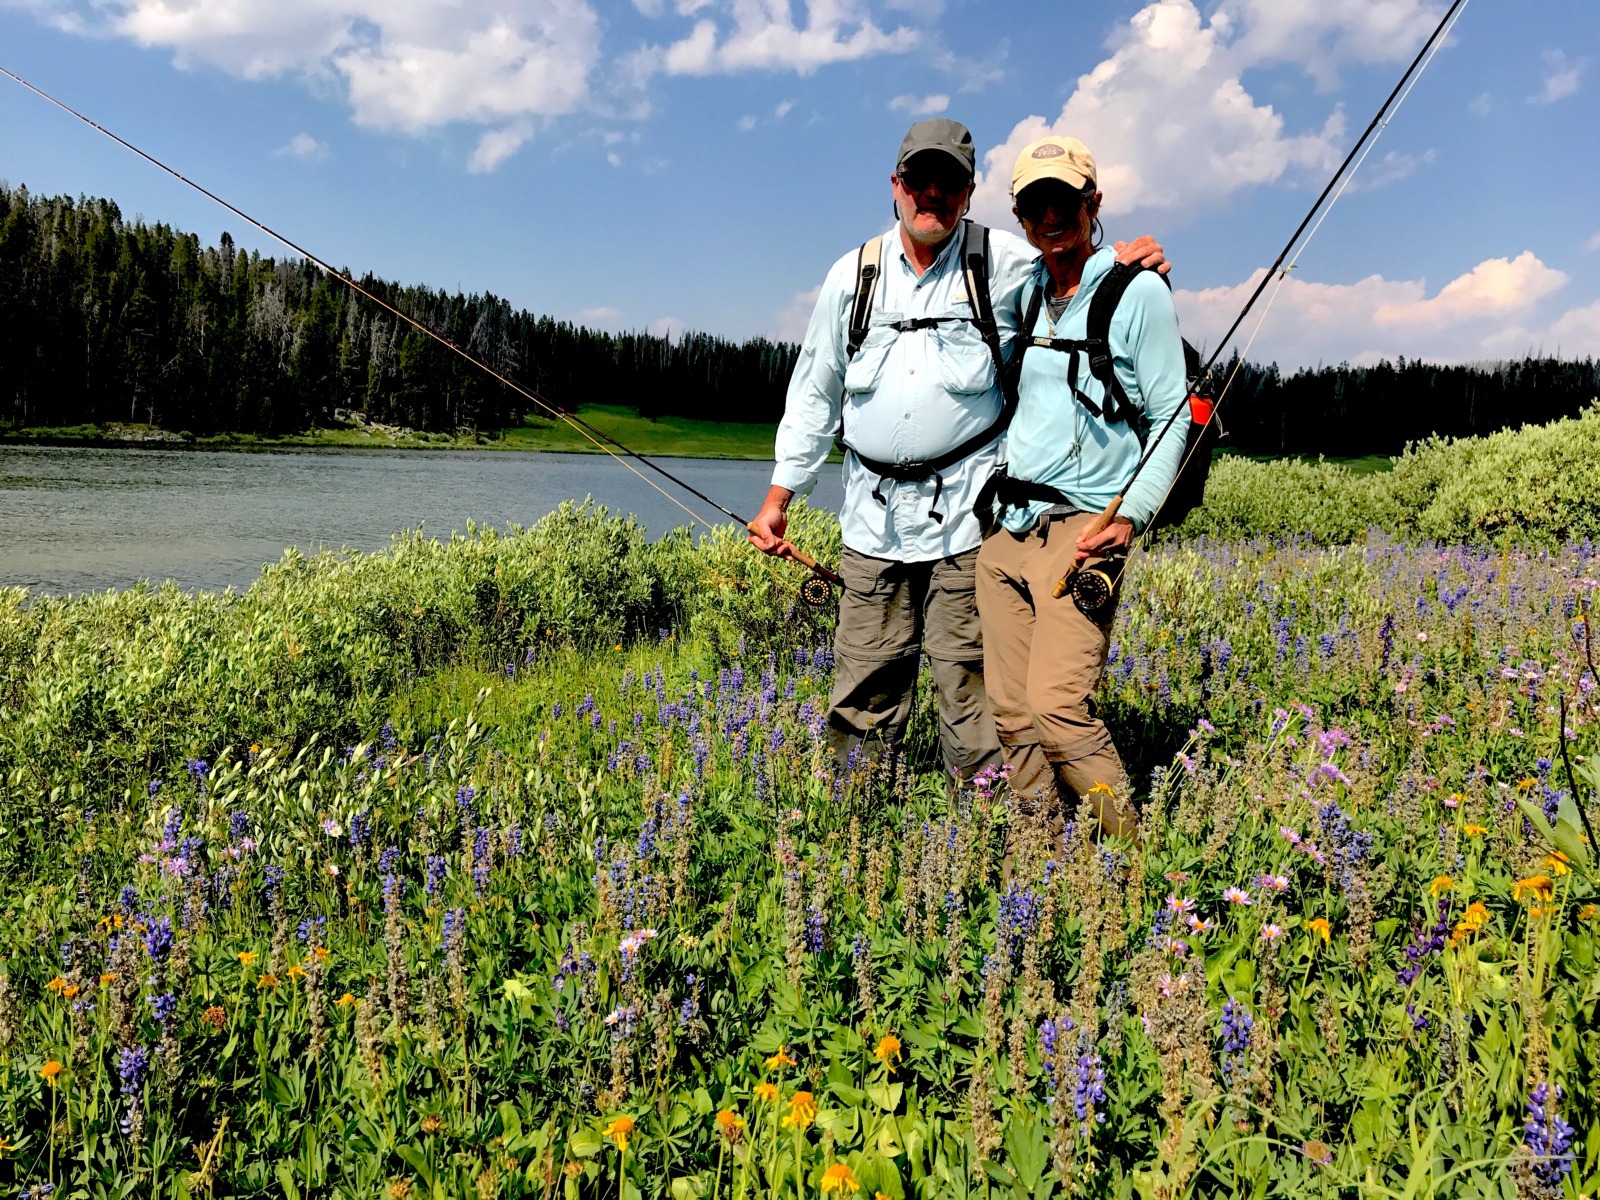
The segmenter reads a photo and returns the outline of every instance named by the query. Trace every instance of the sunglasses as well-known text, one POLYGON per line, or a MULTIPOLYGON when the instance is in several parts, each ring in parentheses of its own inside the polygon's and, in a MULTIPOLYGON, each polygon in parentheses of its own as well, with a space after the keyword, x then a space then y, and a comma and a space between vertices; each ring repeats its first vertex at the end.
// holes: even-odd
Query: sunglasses
POLYGON ((1067 219, 1075 217, 1092 194, 1092 188, 1081 191, 1064 184, 1037 184, 1024 190, 1015 200, 1018 215, 1031 223, 1041 222, 1052 210, 1060 217, 1067 219))
POLYGON ((910 192, 919 193, 936 184, 940 191, 948 195, 954 194, 968 187, 972 179, 957 168, 931 167, 912 162, 896 173, 903 186, 910 192))

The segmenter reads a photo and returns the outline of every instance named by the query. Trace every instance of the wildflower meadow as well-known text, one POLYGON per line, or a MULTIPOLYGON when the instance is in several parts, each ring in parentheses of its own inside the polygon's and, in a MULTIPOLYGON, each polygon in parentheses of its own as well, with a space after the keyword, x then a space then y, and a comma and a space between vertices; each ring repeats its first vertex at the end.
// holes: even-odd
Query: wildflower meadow
MULTIPOLYGON (((841 776, 826 753, 829 617, 796 606, 797 575, 723 536, 647 543, 632 524, 580 507, 529 529, 275 564, 245 593, 212 598, 159 589, 0 604, 0 1195, 29 1197, 1102 1197, 1574 1197, 1599 1191, 1600 870, 1592 841, 1600 779, 1600 691, 1592 626, 1600 548, 1587 540, 1445 545, 1371 533, 1346 546, 1295 538, 1170 541, 1131 566, 1099 701, 1143 789, 1140 844, 1103 838, 1083 811, 1054 824, 1015 806, 1001 774, 953 784, 934 767, 932 702, 923 697, 904 756, 841 776)), ((798 534, 826 553, 838 530, 812 512, 798 534)))

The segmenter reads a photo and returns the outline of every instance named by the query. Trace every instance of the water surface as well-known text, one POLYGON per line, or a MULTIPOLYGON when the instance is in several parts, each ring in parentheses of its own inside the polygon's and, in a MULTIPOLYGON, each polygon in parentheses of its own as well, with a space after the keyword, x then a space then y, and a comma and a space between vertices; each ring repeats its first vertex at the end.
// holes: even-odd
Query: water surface
MULTIPOLYGON (((614 460, 598 455, 481 451, 304 451, 250 452, 0 446, 0 584, 62 594, 171 579, 186 588, 244 587, 289 545, 310 553, 322 548, 380 549, 396 532, 417 527, 442 539, 474 522, 498 526, 532 523, 568 499, 592 498, 612 511, 635 514, 653 537, 692 519, 614 460)), ((766 492, 771 462, 661 459, 662 465, 738 513, 753 516, 766 492)), ((827 466, 812 501, 836 511, 842 496, 838 466, 827 466)), ((709 520, 726 522, 722 515, 658 479, 663 486, 709 520)))

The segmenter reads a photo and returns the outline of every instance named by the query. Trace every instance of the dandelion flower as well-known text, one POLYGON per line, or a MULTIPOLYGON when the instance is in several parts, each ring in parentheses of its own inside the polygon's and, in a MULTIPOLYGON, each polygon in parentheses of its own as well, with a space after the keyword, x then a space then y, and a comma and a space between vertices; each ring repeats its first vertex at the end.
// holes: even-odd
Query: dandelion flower
POLYGON ((1468 823, 1463 826, 1463 833, 1470 837, 1477 837, 1485 835, 1489 832, 1487 827, 1478 824, 1468 823))
POLYGON ((803 1132, 813 1123, 817 1114, 817 1107, 812 1093, 808 1091, 798 1091, 790 1098, 788 1115, 784 1117, 782 1124, 786 1128, 792 1128, 803 1132))
POLYGON ((629 1138, 633 1132, 636 1124, 631 1116, 624 1115, 612 1121, 604 1131, 604 1136, 612 1141, 620 1152, 625 1153, 629 1138))
POLYGON ((1515 882, 1513 886, 1513 899, 1520 901, 1527 897, 1547 903, 1553 899, 1554 882, 1549 875, 1536 874, 1515 882))
POLYGON ((335 1001, 336 1006, 342 1008, 346 1008, 354 1006, 357 1002, 356 998, 351 993, 346 992, 335 1001))
POLYGON ((40 1073, 53 1089, 56 1085, 56 1080, 65 1067, 60 1061, 51 1059, 41 1068, 40 1073))
POLYGON ((769 1082, 763 1082, 755 1086, 754 1093, 757 1099, 764 1103, 775 1102, 779 1094, 777 1086, 769 1082))
POLYGON ((776 1070, 797 1065, 796 1060, 787 1054, 786 1044, 781 1046, 778 1052, 765 1060, 765 1067, 769 1070, 776 1070))
POLYGON ((893 1059, 897 1059, 901 1056, 902 1044, 896 1036, 889 1034, 881 1038, 874 1050, 874 1056, 881 1062, 888 1064, 893 1059))
POLYGON ((1223 891, 1223 899, 1235 905, 1249 906, 1253 904, 1253 899, 1245 889, 1231 886, 1223 891))
POLYGON ((859 1191, 860 1184, 847 1165, 842 1163, 835 1163, 824 1171, 820 1183, 820 1191, 826 1193, 859 1191))
POLYGON ((251 951, 238 952, 236 956, 240 964, 244 966, 248 966, 255 962, 258 956, 257 952, 251 951))
POLYGON ((1264 924, 1260 932, 1260 937, 1265 941, 1271 942, 1282 936, 1285 932, 1282 926, 1271 922, 1264 924))
POLYGON ((1436 897, 1445 892, 1452 890, 1455 886, 1453 878, 1447 875, 1441 875, 1434 878, 1428 889, 1430 897, 1436 897))
POLYGON ((1325 918, 1318 917, 1307 922, 1307 926, 1312 932, 1321 937, 1325 944, 1331 941, 1331 923, 1325 918))

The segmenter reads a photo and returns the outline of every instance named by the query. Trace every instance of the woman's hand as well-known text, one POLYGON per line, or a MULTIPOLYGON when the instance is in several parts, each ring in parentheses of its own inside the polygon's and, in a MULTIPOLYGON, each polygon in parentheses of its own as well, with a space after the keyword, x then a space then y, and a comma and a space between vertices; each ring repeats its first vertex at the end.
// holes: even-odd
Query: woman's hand
POLYGON ((1089 559, 1126 551, 1134 538, 1134 526, 1128 518, 1118 515, 1103 530, 1091 536, 1087 528, 1079 536, 1076 546, 1076 565, 1080 565, 1089 559))

